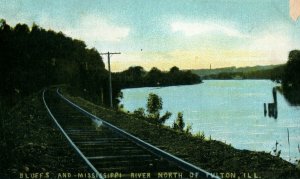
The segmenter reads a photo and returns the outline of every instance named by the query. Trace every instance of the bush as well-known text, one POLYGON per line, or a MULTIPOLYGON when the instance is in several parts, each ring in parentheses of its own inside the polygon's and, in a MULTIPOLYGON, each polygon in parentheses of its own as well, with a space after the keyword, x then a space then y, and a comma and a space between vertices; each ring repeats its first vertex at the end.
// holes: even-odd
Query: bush
POLYGON ((124 105, 123 104, 119 104, 117 107, 117 111, 122 112, 124 112, 124 105))
POLYGON ((199 132, 201 131, 198 132, 194 135, 195 137, 200 139, 203 140, 205 139, 205 135, 204 132, 199 132))
POLYGON ((169 119, 172 114, 171 112, 167 111, 161 118, 160 117, 158 121, 160 124, 164 124, 167 119, 169 119))
POLYGON ((179 112, 177 116, 177 118, 175 122, 173 124, 173 129, 177 130, 182 131, 184 130, 185 124, 183 118, 183 113, 179 112))
POLYGON ((145 114, 145 109, 143 108, 140 108, 136 109, 133 113, 135 116, 140 118, 141 117, 145 118, 143 117, 147 116, 145 114))
POLYGON ((192 129, 192 125, 188 124, 185 130, 185 131, 187 134, 191 134, 192 129))

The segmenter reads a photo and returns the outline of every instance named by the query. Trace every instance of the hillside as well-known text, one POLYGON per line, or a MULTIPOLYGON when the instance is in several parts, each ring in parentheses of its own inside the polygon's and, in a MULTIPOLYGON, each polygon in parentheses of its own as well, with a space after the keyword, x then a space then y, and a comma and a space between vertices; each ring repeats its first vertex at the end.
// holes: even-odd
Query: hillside
POLYGON ((234 66, 230 67, 221 68, 211 69, 195 69, 191 70, 192 72, 193 73, 198 75, 202 77, 204 76, 213 75, 221 73, 247 73, 256 71, 260 71, 273 69, 277 67, 281 66, 283 65, 273 65, 261 66, 257 65, 259 66, 247 67, 238 67, 238 68, 234 66))
MULTIPOLYGON (((0 19, 0 70, 1 74, 0 83, 0 99, 5 105, 10 106, 14 105, 21 99, 46 86, 57 84, 70 84, 79 91, 85 90, 90 97, 96 102, 108 104, 108 88, 107 84, 108 74, 100 55, 95 48, 87 48, 85 42, 67 36, 62 32, 56 32, 52 30, 47 30, 35 24, 30 27, 26 24, 18 24, 13 27, 6 23, 5 19, 0 19), (100 98, 94 98, 94 96, 99 96, 99 88, 103 94, 104 100, 100 102, 100 98)), ((114 87, 113 96, 115 97, 119 90, 114 87)))

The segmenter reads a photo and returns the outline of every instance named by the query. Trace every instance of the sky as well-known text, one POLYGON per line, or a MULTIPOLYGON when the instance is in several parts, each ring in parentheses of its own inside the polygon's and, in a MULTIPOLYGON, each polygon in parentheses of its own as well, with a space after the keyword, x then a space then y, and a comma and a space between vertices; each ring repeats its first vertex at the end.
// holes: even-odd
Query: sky
MULTIPOLYGON (((132 66, 142 66, 147 70, 154 66, 167 71, 173 66, 177 66, 181 69, 195 69, 212 67, 216 68, 232 66, 248 66, 278 64, 286 63, 289 51, 295 49, 300 49, 300 18, 296 22, 290 17, 289 0, 84 0, 45 0, 41 1, 33 0, 0 0, 0 17, 6 20, 9 25, 13 26, 18 23, 25 23, 30 26, 35 23, 44 28, 62 32, 68 36, 85 41, 88 48, 94 47, 100 52, 121 52, 121 55, 112 55, 111 60, 112 71, 120 71, 132 66)), ((106 64, 107 59, 104 55, 103 59, 106 64)))

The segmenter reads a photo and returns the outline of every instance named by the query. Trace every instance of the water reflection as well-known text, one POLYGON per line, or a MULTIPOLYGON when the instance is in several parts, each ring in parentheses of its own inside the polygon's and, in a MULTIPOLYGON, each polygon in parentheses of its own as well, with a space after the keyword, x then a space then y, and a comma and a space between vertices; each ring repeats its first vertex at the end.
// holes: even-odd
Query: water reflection
POLYGON ((289 103, 290 105, 295 106, 300 106, 300 90, 298 89, 290 89, 286 88, 288 89, 283 90, 283 94, 285 98, 289 103))
POLYGON ((277 119, 278 115, 278 111, 277 98, 277 91, 275 87, 272 89, 273 99, 273 103, 268 103, 268 104, 267 106, 265 102, 264 105, 264 115, 266 118, 266 116, 268 112, 268 116, 271 118, 277 119))

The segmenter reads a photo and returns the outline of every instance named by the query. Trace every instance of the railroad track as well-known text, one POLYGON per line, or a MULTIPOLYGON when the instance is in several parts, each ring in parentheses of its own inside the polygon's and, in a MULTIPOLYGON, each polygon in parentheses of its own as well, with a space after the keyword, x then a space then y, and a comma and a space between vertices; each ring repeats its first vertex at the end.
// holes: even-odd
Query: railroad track
POLYGON ((44 104, 49 114, 68 141, 73 148, 89 167, 91 173, 87 173, 74 176, 74 178, 87 178, 91 177, 102 178, 192 178, 219 178, 193 165, 154 146, 99 118, 81 108, 64 97, 58 90, 44 90, 43 95, 44 104))

